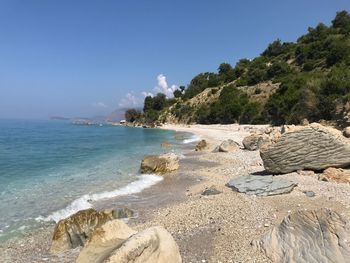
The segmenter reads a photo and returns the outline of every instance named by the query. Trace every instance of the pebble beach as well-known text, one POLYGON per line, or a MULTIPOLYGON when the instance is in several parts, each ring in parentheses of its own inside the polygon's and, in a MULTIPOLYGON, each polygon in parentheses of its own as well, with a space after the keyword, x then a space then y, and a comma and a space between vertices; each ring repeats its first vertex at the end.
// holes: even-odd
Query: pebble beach
MULTIPOLYGON (((171 233, 179 247, 183 262, 272 262, 265 254, 255 248, 252 244, 271 228, 280 223, 285 216, 298 210, 310 210, 322 208, 330 208, 346 218, 350 218, 350 185, 321 181, 317 179, 317 174, 313 173, 308 175, 295 172, 277 176, 281 178, 293 181, 297 186, 288 194, 269 196, 258 196, 239 193, 226 186, 231 179, 241 176, 263 172, 264 168, 259 151, 250 151, 243 149, 242 140, 253 132, 258 132, 268 126, 238 125, 227 125, 166 125, 161 128, 166 129, 192 133, 196 138, 189 146, 180 162, 180 167, 178 171, 165 175, 163 181, 141 192, 135 202, 129 202, 125 199, 119 198, 114 200, 113 206, 126 206, 136 211, 138 216, 127 221, 128 225, 138 231, 154 226, 162 226, 171 233), (231 139, 241 146, 239 150, 232 152, 212 152, 223 140, 231 139), (207 147, 201 151, 195 152, 194 148, 197 142, 203 139, 207 141, 207 147), (219 194, 211 195, 202 195, 206 189, 216 189, 219 194)), ((0 245, 1 262, 74 262, 79 253, 80 247, 59 255, 52 255, 49 251, 51 244, 53 225, 49 225, 28 236, 5 243, 0 245)), ((101 208, 106 208, 107 204, 101 204, 101 208)))

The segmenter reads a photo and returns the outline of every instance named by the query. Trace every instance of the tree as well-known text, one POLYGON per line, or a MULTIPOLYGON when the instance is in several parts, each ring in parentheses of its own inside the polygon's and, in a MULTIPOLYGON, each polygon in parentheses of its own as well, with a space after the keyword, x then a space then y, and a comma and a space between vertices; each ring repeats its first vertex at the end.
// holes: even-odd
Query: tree
POLYGON ((350 32, 350 16, 347 11, 343 10, 344 11, 337 12, 335 19, 332 22, 333 29, 334 28, 339 29, 339 31, 343 34, 349 34, 350 32))
POLYGON ((177 89, 173 92, 174 97, 176 98, 180 98, 182 95, 182 94, 181 90, 177 89))
POLYGON ((125 113, 125 117, 126 121, 131 122, 133 122, 141 118, 141 114, 142 116, 141 111, 137 110, 138 109, 130 108, 132 109, 128 109, 125 113))
POLYGON ((153 99, 153 109, 157 111, 162 111, 166 104, 166 95, 162 93, 158 93, 153 99))
POLYGON ((218 70, 218 74, 221 79, 222 77, 223 82, 226 83, 233 81, 235 78, 235 72, 231 65, 228 63, 221 63, 219 66, 218 70))
POLYGON ((144 103, 144 107, 143 110, 145 113, 152 109, 153 109, 153 98, 152 96, 149 96, 145 97, 144 103))
POLYGON ((277 56, 283 53, 283 46, 280 39, 278 39, 268 45, 267 49, 262 53, 263 56, 272 57, 277 56))

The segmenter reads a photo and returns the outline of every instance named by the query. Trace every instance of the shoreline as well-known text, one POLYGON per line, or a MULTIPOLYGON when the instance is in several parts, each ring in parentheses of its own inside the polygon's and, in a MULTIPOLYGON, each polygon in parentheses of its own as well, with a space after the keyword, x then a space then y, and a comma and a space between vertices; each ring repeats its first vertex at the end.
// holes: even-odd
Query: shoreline
MULTIPOLYGON (((235 177, 263 171, 264 167, 258 151, 249 151, 241 149, 231 153, 212 153, 213 149, 224 140, 231 139, 242 145, 242 139, 249 134, 266 126, 231 124, 233 125, 166 125, 160 128, 191 133, 207 141, 209 145, 208 149, 200 152, 195 152, 193 146, 197 143, 188 144, 189 149, 185 154, 186 158, 181 160, 179 170, 166 176, 164 180, 157 184, 150 187, 135 195, 134 202, 126 198, 117 198, 112 202, 113 206, 124 205, 139 212, 139 216, 128 221, 129 225, 136 230, 142 230, 151 226, 161 225, 167 229, 173 236, 180 248, 180 253, 184 262, 272 262, 263 254, 253 249, 251 242, 258 239, 272 227, 280 223, 284 217, 294 211, 302 209, 313 209, 328 207, 347 217, 350 217, 350 185, 319 181, 313 176, 305 176, 294 173, 277 176, 296 182, 298 186, 289 194, 264 197, 257 197, 235 192, 225 186, 228 181, 235 177), (223 193, 217 195, 203 196, 202 191, 213 185, 223 193), (313 191, 316 196, 311 198, 305 195, 303 191, 313 191), (146 202, 136 202, 143 198, 146 202)), ((19 260, 7 262, 28 262, 28 255, 39 255, 33 262, 73 262, 79 252, 79 248, 72 250, 59 257, 54 257, 47 253, 50 243, 50 231, 45 232, 28 238, 23 246, 11 247, 7 249, 17 254, 19 260)), ((0 255, 4 248, 0 245, 0 255)))

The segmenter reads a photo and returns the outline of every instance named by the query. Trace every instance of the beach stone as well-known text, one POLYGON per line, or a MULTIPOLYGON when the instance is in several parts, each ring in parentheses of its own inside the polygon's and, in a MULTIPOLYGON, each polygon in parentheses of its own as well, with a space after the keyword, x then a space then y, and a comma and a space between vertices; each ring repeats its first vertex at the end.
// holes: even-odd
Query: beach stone
POLYGON ((202 192, 202 195, 206 196, 211 195, 216 195, 222 193, 221 191, 217 190, 215 186, 212 186, 206 189, 202 192))
POLYGON ((95 229, 91 236, 88 240, 85 245, 82 249, 77 259, 76 263, 94 263, 103 262, 107 258, 108 258, 113 251, 121 246, 123 242, 133 235, 137 233, 137 232, 128 227, 123 221, 116 219, 107 222, 101 226, 95 229))
POLYGON ((274 174, 287 173, 299 170, 312 170, 317 171, 325 169, 329 167, 346 167, 350 165, 350 140, 344 137, 340 131, 329 127, 325 127, 319 124, 314 123, 308 126, 301 126, 284 133, 276 143, 272 143, 260 148, 260 154, 264 164, 265 169, 269 172, 274 174))
POLYGON ((304 194, 308 197, 315 197, 315 193, 312 191, 303 191, 304 194))
POLYGON ((179 167, 179 158, 176 154, 172 153, 165 153, 167 154, 162 154, 158 156, 152 155, 147 156, 142 160, 141 165, 141 173, 155 173, 162 174, 174 171, 178 169, 179 167))
POLYGON ((216 151, 221 152, 232 152, 236 151, 240 149, 239 144, 232 140, 233 139, 229 139, 224 141, 217 147, 216 151))
POLYGON ((258 150, 263 144, 267 143, 267 139, 264 139, 263 136, 255 134, 253 134, 244 138, 242 142, 245 149, 252 151, 258 150))
POLYGON ((182 261, 178 246, 169 232, 162 227, 158 226, 149 228, 132 236, 128 239, 118 248, 113 251, 108 258, 107 258, 102 262, 106 263, 127 263, 131 262, 136 263, 181 263, 182 261))
POLYGON ((94 230, 98 227, 109 221, 114 219, 113 214, 113 210, 108 210, 99 212, 94 209, 89 209, 85 210, 82 210, 76 213, 65 219, 60 220, 56 225, 54 230, 51 249, 49 250, 53 253, 59 253, 79 246, 83 246, 94 230))
POLYGON ((350 235, 349 222, 337 213, 328 209, 320 209, 318 210, 303 210, 294 212, 283 219, 281 223, 271 229, 258 241, 253 242, 253 246, 262 251, 274 262, 287 262, 310 263, 310 262, 325 263, 331 262, 344 263, 349 262, 350 256, 350 235))
POLYGON ((233 179, 226 185, 236 191, 241 193, 245 193, 249 195, 266 196, 277 195, 282 194, 286 194, 291 192, 297 184, 291 181, 285 179, 277 178, 271 175, 262 176, 254 175, 250 175, 246 176, 241 176, 233 179))
POLYGON ((324 181, 330 182, 345 183, 350 183, 350 172, 349 170, 339 169, 331 167, 332 168, 327 168, 327 169, 323 171, 323 173, 319 175, 319 180, 324 181))
POLYGON ((350 138, 350 126, 348 127, 346 127, 343 132, 343 135, 348 138, 350 138))
POLYGON ((195 148, 195 151, 200 151, 204 150, 207 146, 207 144, 206 140, 202 140, 200 141, 199 141, 195 148))

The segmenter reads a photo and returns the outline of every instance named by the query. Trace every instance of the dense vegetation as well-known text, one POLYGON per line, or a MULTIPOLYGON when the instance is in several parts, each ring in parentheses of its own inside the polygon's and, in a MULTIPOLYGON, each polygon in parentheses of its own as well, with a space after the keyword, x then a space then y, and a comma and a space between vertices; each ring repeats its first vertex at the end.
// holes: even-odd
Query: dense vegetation
POLYGON ((279 39, 271 43, 261 55, 252 60, 244 59, 239 60, 234 67, 227 63, 222 63, 219 67, 217 73, 206 72, 199 74, 192 79, 187 88, 183 87, 174 93, 174 99, 168 99, 162 94, 145 99, 143 119, 150 123, 158 120, 161 112, 171 105, 175 104, 173 108, 176 116, 181 120, 181 116, 191 111, 194 116, 191 121, 202 123, 231 123, 235 122, 246 123, 299 124, 304 118, 310 121, 329 120, 336 120, 340 118, 350 98, 350 15, 345 11, 340 11, 336 16, 329 27, 321 23, 314 28, 309 28, 307 33, 299 38, 295 43, 284 43, 279 39), (247 93, 236 88, 242 86, 252 86, 265 81, 271 81, 275 83, 281 83, 277 92, 270 96, 265 104, 259 103, 251 100, 247 93), (186 102, 208 88, 213 88, 214 93, 220 86, 224 86, 218 99, 213 103, 196 108, 192 108, 186 102))

